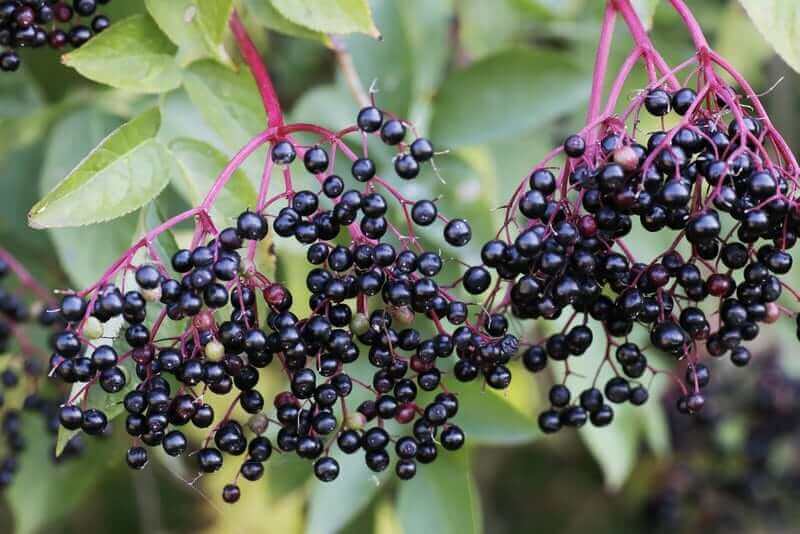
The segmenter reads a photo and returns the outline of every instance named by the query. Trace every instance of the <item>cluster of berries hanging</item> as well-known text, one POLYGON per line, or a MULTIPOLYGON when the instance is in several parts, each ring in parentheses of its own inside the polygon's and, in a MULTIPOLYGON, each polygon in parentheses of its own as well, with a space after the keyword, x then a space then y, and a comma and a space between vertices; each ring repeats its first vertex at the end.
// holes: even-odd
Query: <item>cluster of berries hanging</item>
POLYGON ((10 72, 18 70, 22 61, 16 49, 25 48, 39 48, 48 45, 54 49, 61 49, 68 45, 76 48, 82 46, 93 36, 109 27, 110 21, 108 17, 97 13, 98 5, 108 4, 111 0, 73 0, 71 4, 65 1, 47 0, 5 0, 0 3, 0 46, 4 49, 0 54, 0 70, 10 72))
MULTIPOLYGON (((19 456, 25 451, 28 444, 24 432, 24 425, 41 424, 45 433, 52 440, 53 450, 59 429, 59 408, 64 399, 46 386, 47 359, 43 344, 38 344, 38 338, 46 338, 47 333, 64 326, 60 321, 47 292, 40 288, 16 260, 0 249, 0 370, 0 435, 0 489, 10 485, 19 466, 19 456)), ((83 450, 83 442, 79 437, 68 444, 60 457, 41 458, 40 460, 62 461, 76 456, 83 450)))
MULTIPOLYGON (((710 374, 701 358, 729 354, 734 364, 745 365, 751 357, 744 343, 756 338, 762 325, 792 313, 777 302, 786 293, 797 296, 780 278, 789 271, 800 222, 797 197, 799 166, 746 81, 708 47, 681 0, 670 0, 687 21, 699 52, 677 69, 670 69, 652 46, 628 0, 612 0, 605 21, 623 15, 637 43, 612 88, 605 113, 598 110, 605 61, 599 60, 587 126, 533 168, 506 205, 504 222, 495 239, 481 245, 481 264, 465 267, 455 281, 442 279, 449 270, 438 248, 416 234, 434 224, 448 247, 463 247, 473 238, 469 222, 440 214, 435 200, 406 198, 399 183, 415 179, 426 165, 434 169, 434 146, 406 122, 372 105, 359 110, 355 124, 336 132, 311 124, 285 124, 267 73, 236 15, 230 25, 260 88, 271 124, 232 159, 200 206, 173 217, 147 233, 89 289, 63 296, 59 309, 66 326, 53 339, 52 373, 75 386, 58 414, 63 428, 93 435, 106 433, 110 417, 89 395, 99 388, 120 398, 132 444, 126 455, 131 468, 144 468, 150 447, 161 447, 168 455, 190 454, 200 473, 219 471, 227 454, 239 467, 239 475, 222 491, 225 502, 239 499, 238 479, 259 480, 274 449, 312 461, 316 478, 330 482, 340 474, 333 447, 345 454, 360 452, 371 471, 383 471, 392 464, 399 479, 412 479, 420 465, 434 461, 440 451, 462 448, 466 437, 455 421, 460 403, 445 381, 477 382, 499 390, 511 385, 510 359, 519 358, 532 373, 563 364, 564 378, 549 391, 550 407, 538 417, 542 431, 611 423, 616 403, 644 404, 648 399, 648 384, 658 372, 671 376, 680 386, 679 412, 700 412, 710 374), (244 160, 265 144, 269 147, 257 204, 239 215, 235 225, 218 231, 208 213, 223 187, 244 160), (256 253, 272 236, 297 241, 307 253, 306 283, 311 297, 299 304, 288 287, 259 270, 256 253), (672 245, 654 258, 637 258, 624 241, 634 227, 673 235, 672 245), (575 396, 570 389, 570 363, 595 344, 603 345, 594 382, 575 396), (196 224, 191 246, 165 256, 155 244, 160 234, 191 218, 196 224), (620 114, 615 109, 626 78, 638 61, 644 60, 651 82, 620 114), (395 149, 392 178, 380 177, 368 146, 371 138, 395 149), (258 384, 266 366, 278 367, 287 384, 268 404, 258 384), (530 320, 554 321, 564 316, 564 329, 541 340, 531 340, 530 320), (649 352, 659 351, 680 360, 686 377, 652 367, 649 352), (663 130, 643 136, 637 129, 640 111, 662 118, 663 130), (296 158, 319 185, 312 190, 293 187, 296 158), (186 424, 208 430, 199 444, 190 445, 186 424), (692 67, 693 87, 679 85, 674 74, 692 67), (211 395, 233 398, 222 414, 214 411, 211 395), (366 360, 372 376, 363 381, 352 371, 366 360), (282 191, 273 195, 272 173, 284 176, 282 191), (726 85, 717 69, 732 75, 741 93, 726 85), (358 388, 370 397, 354 406, 351 395, 358 388), (316 138, 309 146, 294 139, 299 134, 316 138), (597 383, 606 365, 614 377, 597 383), (636 339, 636 330, 648 334, 647 344, 636 339), (360 141, 360 154, 351 148, 350 141, 360 141)), ((600 53, 607 52, 609 24, 605 23, 600 53)))
MULTIPOLYGON (((90 388, 98 386, 111 395, 124 391, 125 427, 135 443, 127 452, 128 465, 139 470, 148 462, 147 447, 160 447, 173 457, 190 451, 201 473, 219 471, 225 454, 240 458, 240 475, 250 481, 259 479, 274 448, 313 461, 314 474, 324 482, 337 478, 340 464, 329 454, 334 446, 349 455, 361 450, 367 466, 376 473, 390 467, 390 448, 396 452, 395 472, 402 480, 414 477, 418 463, 434 462, 440 449, 457 450, 466 438, 453 419, 459 410, 458 398, 444 386, 442 364, 456 352, 461 359, 454 375, 460 380, 471 380, 482 374, 493 388, 509 385, 509 371, 503 366, 517 350, 517 339, 505 333, 506 324, 500 315, 479 326, 469 323, 468 304, 452 295, 438 279, 445 263, 440 253, 425 249, 414 228, 438 225, 444 241, 455 248, 468 244, 472 232, 466 220, 445 218, 432 200, 409 201, 387 180, 378 176, 365 141, 372 135, 398 150, 392 164, 398 179, 411 180, 435 157, 432 143, 421 136, 410 140, 409 125, 370 106, 359 112, 356 125, 335 133, 306 125, 287 125, 260 140, 270 144, 267 175, 277 166, 285 177, 284 190, 268 199, 269 183, 263 184, 257 207, 239 214, 234 226, 217 231, 203 209, 214 197, 172 222, 197 215, 198 224, 192 246, 161 259, 147 236, 89 290, 63 296, 59 308, 67 327, 53 339, 52 369, 59 378, 77 385, 58 415, 65 429, 96 435, 105 432, 109 419, 101 408, 86 406, 90 388), (258 269, 254 257, 262 241, 273 235, 295 241, 306 248, 309 315, 297 316, 293 292, 258 269), (279 365, 288 385, 269 404, 257 387, 263 367, 279 365), (320 185, 315 191, 294 189, 291 165, 297 157, 320 185), (370 385, 349 373, 350 365, 365 357, 373 368, 370 385), (183 425, 210 429, 199 448, 191 449, 183 425), (233 400, 224 414, 215 413, 208 397, 233 392, 233 400), (320 143, 304 147, 291 138, 294 130, 320 135, 320 143), (339 150, 350 159, 347 179, 336 173, 335 154, 339 150), (363 138, 364 153, 358 157, 344 142, 347 135, 363 138), (354 405, 347 400, 354 388, 363 388, 371 399, 354 405), (402 232, 390 219, 390 204, 399 206, 402 232), (458 328, 449 334, 443 321, 458 328)), ((464 284, 475 294, 489 285, 468 273, 464 284)), ((238 485, 226 486, 223 498, 231 503, 239 497, 238 485)))
POLYGON ((683 378, 668 372, 683 388, 676 408, 683 413, 696 413, 704 407, 703 389, 710 381, 710 372, 700 359, 728 355, 735 366, 745 366, 752 357, 744 343, 757 337, 763 325, 794 314, 777 302, 786 291, 795 304, 798 296, 783 279, 793 265, 788 249, 795 246, 800 225, 797 162, 747 83, 695 33, 699 54, 673 71, 657 56, 626 1, 618 3, 638 43, 615 83, 606 113, 590 117, 588 126, 549 155, 518 188, 508 205, 506 220, 495 240, 483 246, 483 264, 494 269, 507 296, 495 309, 522 319, 555 319, 565 313, 567 320, 563 330, 531 345, 521 356, 528 370, 539 373, 550 362, 564 362, 564 379, 549 390, 551 407, 539 415, 541 430, 550 434, 565 426, 606 425, 614 418, 611 404, 628 402, 638 406, 648 401, 647 385, 659 371, 650 364, 647 354, 655 351, 681 361, 686 370, 683 378), (582 356, 593 343, 601 343, 604 354, 591 387, 573 395, 569 388, 570 360, 582 356), (613 114, 622 83, 639 57, 645 60, 651 77, 650 86, 634 97, 622 114, 613 114), (650 233, 669 234, 672 244, 655 257, 638 257, 624 241, 637 228, 650 233), (644 134, 637 129, 641 112, 660 118, 663 130, 644 134), (674 74, 690 68, 695 87, 678 85, 674 74), (742 94, 729 86, 716 69, 722 69, 739 83, 742 94), (614 375, 602 385, 598 383, 601 367, 610 366, 614 375), (636 329, 646 332, 647 343, 636 338, 636 329), (554 166, 559 155, 564 155, 560 167, 554 166))

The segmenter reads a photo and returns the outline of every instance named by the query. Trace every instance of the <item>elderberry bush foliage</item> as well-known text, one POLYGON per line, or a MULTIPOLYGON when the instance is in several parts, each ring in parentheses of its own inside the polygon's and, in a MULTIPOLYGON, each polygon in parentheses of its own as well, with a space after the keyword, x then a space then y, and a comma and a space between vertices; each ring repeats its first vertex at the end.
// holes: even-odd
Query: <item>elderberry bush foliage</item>
MULTIPOLYGON (((237 216, 235 225, 215 232, 200 226, 192 245, 164 258, 143 246, 144 255, 129 253, 95 287, 62 296, 59 312, 68 325, 53 338, 52 373, 73 386, 73 393, 58 414, 65 431, 101 435, 109 430, 109 416, 102 407, 85 406, 93 387, 121 397, 125 429, 133 441, 125 456, 132 469, 145 468, 154 446, 171 456, 189 455, 200 473, 217 472, 226 460, 238 462, 243 479, 258 481, 274 449, 312 462, 315 476, 326 483, 337 478, 340 464, 329 454, 334 447, 346 454, 361 454, 368 468, 378 473, 392 466, 398 478, 406 480, 444 451, 460 450, 467 438, 456 422, 459 400, 445 385, 444 372, 463 382, 482 377, 491 388, 504 389, 511 375, 504 365, 518 349, 501 315, 482 327, 469 322, 469 305, 448 289, 458 284, 440 281, 445 261, 439 251, 425 249, 414 228, 436 225, 445 244, 460 248, 471 241, 471 226, 463 219, 446 219, 432 199, 408 200, 389 182, 415 179, 424 165, 433 165, 434 149, 429 139, 411 136, 410 125, 370 105, 358 113, 356 125, 342 131, 366 139, 372 135, 398 152, 391 162, 395 177, 382 179, 367 151, 349 164, 347 181, 339 174, 329 148, 320 144, 304 146, 286 137, 274 140, 269 149, 270 164, 291 175, 290 164, 300 155, 305 170, 320 184, 317 190, 295 190, 288 178, 284 191, 237 216), (292 291, 257 268, 253 251, 273 236, 294 241, 306 249, 305 265, 310 314, 298 317, 292 291), (278 366, 286 387, 270 401, 256 388, 265 368, 278 366), (234 400, 224 414, 216 412, 207 398, 234 392, 234 400), (348 368, 365 359, 371 368, 371 384, 352 376, 348 368), (208 431, 201 443, 191 444, 184 428, 187 424, 208 431), (355 387, 366 391, 370 399, 355 405, 347 401, 355 387), (163 334, 167 324, 178 325, 178 335, 163 334), (392 204, 400 216, 390 216, 392 204), (456 327, 451 334, 443 323, 456 327)), ((467 269, 462 282, 469 294, 485 290, 489 274, 467 269)), ((223 500, 234 503, 241 496, 236 479, 223 490, 223 500)), ((350 151, 339 136, 329 140, 337 150, 350 151)))
MULTIPOLYGON (((483 264, 494 271, 506 296, 496 309, 521 320, 566 318, 565 328, 525 347, 521 361, 534 374, 557 362, 564 362, 564 380, 549 391, 550 408, 539 414, 539 425, 546 434, 588 423, 602 427, 612 422, 615 403, 640 405, 648 401, 648 384, 658 371, 648 357, 653 351, 672 358, 685 367, 685 377, 670 373, 681 384, 682 394, 676 401, 678 411, 688 414, 702 411, 710 373, 701 358, 727 356, 735 366, 746 366, 752 357, 746 343, 757 338, 763 327, 784 315, 797 316, 777 302, 785 295, 796 304, 796 295, 785 278, 793 263, 792 253, 800 226, 797 195, 798 165, 767 118, 750 114, 745 97, 717 78, 699 80, 700 88, 655 85, 637 95, 625 114, 602 121, 597 139, 592 128, 568 137, 554 154, 565 154, 563 165, 557 168, 551 158, 538 165, 514 195, 498 237, 482 247, 483 264), (612 367, 613 377, 598 384, 599 368, 589 388, 571 391, 569 362, 581 357, 593 344, 600 344, 604 357, 596 365, 612 367), (655 257, 637 257, 624 241, 633 231, 670 236, 671 244, 655 257), (643 133, 636 129, 636 118, 641 112, 661 119, 665 130, 643 133)), ((487 302, 503 292, 494 291, 487 302)))
MULTIPOLYGON (((0 490, 13 483, 15 474, 20 468, 21 457, 29 445, 25 435, 25 425, 42 425, 50 442, 54 447, 59 428, 59 408, 64 399, 57 393, 46 387, 46 374, 47 368, 44 347, 40 347, 34 340, 31 329, 34 323, 48 332, 63 326, 58 316, 45 302, 31 297, 29 292, 22 285, 13 283, 14 274, 8 262, 0 257, 0 370, 0 466, 0 490)), ((83 442, 80 438, 70 442, 58 459, 51 453, 50 457, 39 458, 38 461, 62 462, 78 457, 83 449, 83 442)))
POLYGON ((3 50, 0 54, 0 70, 7 72, 17 71, 22 63, 17 49, 26 48, 40 48, 48 46, 58 51, 68 46, 78 49, 95 35, 110 27, 110 19, 97 11, 99 7, 110 2, 110 0, 77 0, 67 1, 45 0, 4 0, 0 5, 0 46, 3 50))

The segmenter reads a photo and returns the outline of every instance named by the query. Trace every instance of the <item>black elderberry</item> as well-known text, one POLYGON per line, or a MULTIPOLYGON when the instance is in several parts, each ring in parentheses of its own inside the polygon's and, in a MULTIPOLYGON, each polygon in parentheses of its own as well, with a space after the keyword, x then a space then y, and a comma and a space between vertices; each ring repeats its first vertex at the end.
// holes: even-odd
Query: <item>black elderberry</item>
POLYGON ((472 235, 471 228, 465 219, 451 219, 446 225, 444 231, 445 240, 452 246, 460 247, 466 245, 471 239, 472 235))
POLYGON ((566 154, 572 158, 578 158, 584 155, 586 147, 585 140, 581 136, 573 134, 566 138, 563 147, 566 154))
POLYGON ((329 162, 328 154, 324 149, 318 146, 314 146, 305 153, 304 162, 305 167, 310 173, 315 174, 321 173, 327 169, 329 162))
POLYGON ((646 108, 649 113, 655 116, 663 116, 670 112, 671 100, 670 95, 662 89, 653 89, 645 96, 644 103, 646 108))
POLYGON ((396 145, 403 141, 406 133, 406 127, 401 121, 394 119, 390 119, 383 124, 380 131, 381 138, 383 142, 389 145, 396 145))
MULTIPOLYGON (((243 239, 256 240, 262 240, 268 234, 268 223, 265 217, 258 213, 247 211, 239 215, 237 222, 237 232, 243 239)), ((200 266, 196 260, 194 260, 194 255, 198 252, 195 250, 193 257, 195 266, 200 266)))
POLYGON ((399 154, 394 160, 394 168, 397 175, 401 178, 408 180, 412 179, 418 176, 420 169, 418 160, 409 154, 399 154))
POLYGON ((361 109, 358 114, 357 119, 357 126, 363 131, 369 133, 375 132, 379 130, 383 122, 383 113, 377 108, 373 106, 369 106, 361 109))

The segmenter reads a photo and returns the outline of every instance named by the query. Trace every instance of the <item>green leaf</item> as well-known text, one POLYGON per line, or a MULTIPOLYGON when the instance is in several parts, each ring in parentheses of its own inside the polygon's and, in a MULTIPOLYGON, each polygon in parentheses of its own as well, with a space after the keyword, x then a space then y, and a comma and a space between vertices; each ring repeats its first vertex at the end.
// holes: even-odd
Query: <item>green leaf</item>
MULTIPOLYGON (((232 65, 231 59, 219 40, 212 39, 203 22, 210 15, 203 15, 209 8, 204 5, 210 2, 200 4, 194 0, 174 0, 167 2, 160 0, 145 0, 148 11, 158 26, 178 48, 176 60, 180 66, 186 66, 195 61, 207 58, 215 59, 221 63, 228 65, 232 65)), ((230 10, 230 0, 227 1, 230 10)))
POLYGON ((197 19, 206 39, 212 46, 217 47, 221 45, 223 38, 233 7, 233 0, 195 0, 197 8, 197 19))
POLYGON ((401 483, 397 504, 397 513, 404 532, 408 533, 425 532, 435 532, 439 534, 469 534, 482 532, 482 519, 478 492, 469 470, 468 452, 463 449, 457 452, 442 451, 436 461, 427 465, 419 465, 417 474, 412 480, 401 483))
POLYGON ((247 69, 235 73, 211 62, 200 62, 191 66, 185 74, 184 85, 192 102, 200 111, 206 123, 210 125, 224 141, 230 150, 238 150, 260 131, 266 128, 267 120, 255 82, 247 69))
POLYGON ((516 136, 572 110, 588 97, 588 77, 568 53, 542 50, 512 49, 486 58, 463 70, 455 72, 444 83, 435 98, 432 125, 432 136, 441 146, 449 148, 516 136))
MULTIPOLYGON (((99 278, 104 270, 129 246, 131 237, 136 227, 136 214, 130 214, 106 223, 77 228, 50 229, 49 233, 57 251, 61 265, 77 288, 87 287, 99 278), (104 246, 98 247, 99 242, 104 246)), ((45 153, 39 188, 42 196, 48 191, 79 162, 82 155, 87 153, 100 141, 122 122, 118 117, 93 108, 88 107, 67 115, 53 127, 45 153), (73 134, 81 131, 81 135, 73 134)))
MULTIPOLYGON (((463 429, 470 444, 505 445, 513 445, 531 442, 541 435, 536 422, 529 414, 524 413, 515 407, 499 394, 492 390, 482 390, 478 384, 465 384, 454 382, 448 384, 449 389, 458 395, 459 411, 453 422, 463 429)), ((519 381, 530 378, 520 374, 519 381)))
POLYGON ((326 41, 327 37, 323 34, 294 23, 285 17, 271 4, 269 0, 245 0, 244 2, 249 14, 255 21, 259 25, 277 32, 296 37, 314 39, 326 41))
POLYGON ((763 37, 775 50, 788 65, 796 71, 800 72, 800 4, 794 0, 739 0, 746 11, 763 37))
POLYGON ((322 33, 345 34, 357 32, 367 34, 377 38, 381 35, 373 22, 368 0, 270 0, 274 7, 285 17, 294 23, 322 33))
POLYGON ((96 486, 108 471, 107 462, 114 450, 115 442, 93 442, 83 456, 56 463, 52 462, 52 436, 45 432, 43 422, 34 415, 24 415, 23 433, 27 445, 19 460, 19 469, 14 476, 14 483, 7 488, 5 496, 13 513, 15 532, 19 534, 29 534, 44 532, 44 528, 68 516, 96 486))
MULTIPOLYGON (((193 139, 179 138, 172 141, 168 146, 181 168, 180 178, 173 180, 173 185, 190 205, 199 205, 211 188, 219 174, 227 164, 228 158, 212 146, 193 139)), ((218 225, 227 225, 245 209, 254 207, 257 201, 257 192, 241 170, 237 170, 222 190, 212 208, 212 213, 218 225)))
POLYGON ((659 2, 659 0, 632 0, 631 2, 636 12, 645 28, 648 29, 652 27, 654 15, 659 2))
POLYGON ((181 74, 174 59, 176 48, 159 29, 151 17, 144 15, 134 15, 115 24, 80 48, 63 56, 62 60, 66 65, 75 69, 82 75, 94 81, 115 87, 141 93, 158 93, 168 91, 177 87, 181 80, 181 74))
POLYGON ((370 503, 388 477, 388 470, 376 474, 369 470, 364 463, 363 454, 343 454, 334 446, 335 451, 331 455, 338 461, 340 468, 340 475, 335 481, 328 483, 314 481, 311 493, 306 532, 308 534, 324 534, 340 531, 370 503))
POLYGON ((28 223, 35 228, 72 227, 111 220, 134 211, 156 197, 179 171, 174 160, 166 148, 154 140, 160 124, 160 116, 157 108, 153 108, 117 129, 107 137, 65 178, 31 209, 28 223))

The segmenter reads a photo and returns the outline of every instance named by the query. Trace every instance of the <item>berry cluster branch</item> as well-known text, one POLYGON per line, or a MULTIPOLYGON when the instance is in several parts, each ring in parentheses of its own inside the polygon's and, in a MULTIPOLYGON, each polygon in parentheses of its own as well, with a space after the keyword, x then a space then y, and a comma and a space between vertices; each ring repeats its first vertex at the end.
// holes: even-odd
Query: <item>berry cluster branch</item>
MULTIPOLYGON (((219 470, 225 453, 236 457, 248 451, 239 473, 247 480, 259 479, 273 446, 265 431, 275 424, 278 449, 314 461, 314 472, 321 481, 336 479, 340 465, 328 454, 333 443, 348 454, 363 448, 367 466, 376 472, 387 468, 391 459, 386 447, 393 444, 398 458, 394 469, 401 480, 413 477, 419 464, 435 460, 439 446, 452 451, 464 445, 464 433, 453 421, 459 402, 443 382, 446 373, 435 361, 458 351, 461 359, 452 372, 459 381, 470 381, 482 375, 491 388, 507 388, 511 372, 504 366, 519 345, 501 317, 470 323, 468 305, 454 290, 457 285, 473 296, 489 288, 489 272, 482 267, 469 267, 455 283, 438 282, 445 261, 416 235, 416 227, 443 224, 442 238, 452 247, 465 246, 473 236, 467 220, 443 216, 434 200, 409 198, 385 176, 379 176, 369 149, 370 136, 397 150, 391 165, 399 179, 414 180, 428 164, 435 174, 433 143, 419 136, 414 125, 376 107, 369 98, 352 125, 335 132, 312 123, 285 124, 276 92, 258 52, 235 12, 229 24, 259 90, 268 118, 267 129, 248 142, 225 166, 200 204, 148 230, 87 289, 63 295, 58 312, 65 325, 52 339, 51 374, 75 386, 58 414, 63 428, 95 435, 108 432, 108 415, 90 402, 90 391, 98 387, 110 394, 124 391, 125 427, 134 442, 126 454, 129 466, 140 470, 148 461, 147 447, 160 446, 172 456, 186 452, 189 441, 179 427, 190 423, 209 432, 193 455, 202 474, 219 470), (280 237, 295 239, 306 248, 309 315, 299 318, 293 311, 294 294, 261 271, 254 260, 258 245, 271 230, 280 237), (266 144, 267 150, 255 207, 240 214, 233 227, 217 229, 209 214, 233 173, 254 153, 266 144), (264 396, 256 387, 262 368, 277 360, 289 386, 274 398, 275 417, 266 414, 264 396), (196 224, 190 247, 162 259, 153 243, 163 233, 192 218, 196 224), (363 347, 369 347, 369 361, 375 369, 371 384, 349 375, 347 365, 358 359, 363 347), (321 189, 301 191, 295 187, 291 165, 298 157, 321 189), (349 159, 351 176, 364 188, 345 190, 345 180, 335 172, 338 153, 349 159), (226 395, 237 388, 222 416, 217 418, 204 395, 226 395), (412 435, 391 436, 384 427, 388 418, 413 427, 412 435), (346 400, 354 388, 364 388, 372 398, 354 409, 346 400), (283 174, 283 190, 269 197, 275 170, 283 174), (310 134, 316 142, 302 146, 292 136, 297 133, 310 134), (424 405, 418 391, 441 391, 424 405), (389 218, 393 204, 403 217, 398 225, 389 218), (167 324, 177 325, 180 335, 160 333, 167 324), (106 324, 121 317, 119 336, 106 324), (496 356, 480 365, 480 349, 496 356), (166 375, 173 375, 181 385, 174 392, 166 375), (338 244, 341 231, 348 232, 347 244, 338 244), (443 321, 459 328, 451 335, 443 321), (243 426, 238 408, 249 418, 243 426), (265 313, 255 304, 263 298, 265 313)), ((239 499, 238 474, 222 493, 227 503, 239 499)))

